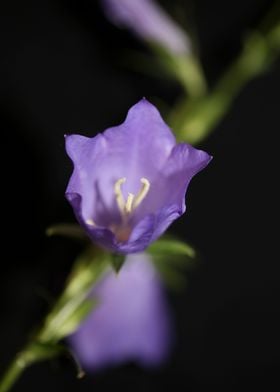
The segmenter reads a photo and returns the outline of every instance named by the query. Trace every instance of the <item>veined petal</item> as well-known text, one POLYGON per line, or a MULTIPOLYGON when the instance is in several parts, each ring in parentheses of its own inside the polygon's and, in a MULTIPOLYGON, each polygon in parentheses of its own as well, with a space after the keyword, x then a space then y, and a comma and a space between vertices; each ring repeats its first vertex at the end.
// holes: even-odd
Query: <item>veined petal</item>
POLYGON ((170 155, 166 161, 165 165, 152 182, 149 193, 143 203, 141 210, 139 210, 137 218, 140 219, 145 215, 153 212, 160 215, 162 209, 167 209, 171 206, 177 206, 177 210, 180 216, 185 212, 185 195, 189 184, 194 175, 203 169, 211 161, 212 157, 205 152, 197 149, 186 143, 177 144, 172 150, 170 155))
POLYGON ((154 230, 152 238, 152 241, 154 241, 164 233, 167 229, 173 222, 175 220, 181 216, 183 212, 182 211, 176 204, 172 204, 174 205, 166 206, 160 209, 156 215, 154 230))
POLYGON ((162 168, 176 143, 175 137, 162 118, 155 106, 150 103, 144 98, 129 110, 124 123, 118 126, 107 129, 104 133, 104 138, 106 139, 108 146, 111 146, 108 165, 116 164, 121 166, 122 168, 118 178, 125 177, 127 180, 123 187, 124 196, 127 197, 128 192, 138 193, 140 185, 140 179, 144 177, 149 180, 155 176, 158 171, 162 168))
POLYGON ((93 138, 89 138, 78 135, 72 135, 66 136, 66 150, 74 165, 74 169, 66 191, 66 196, 75 210, 75 206, 71 202, 73 194, 80 196, 80 209, 79 214, 82 221, 93 220, 98 226, 107 227, 109 215, 111 221, 113 216, 117 214, 116 208, 114 211, 113 196, 113 183, 109 185, 112 189, 112 192, 101 194, 100 185, 100 181, 107 183, 108 177, 102 178, 102 163, 106 156, 106 143, 102 135, 100 134, 93 138))

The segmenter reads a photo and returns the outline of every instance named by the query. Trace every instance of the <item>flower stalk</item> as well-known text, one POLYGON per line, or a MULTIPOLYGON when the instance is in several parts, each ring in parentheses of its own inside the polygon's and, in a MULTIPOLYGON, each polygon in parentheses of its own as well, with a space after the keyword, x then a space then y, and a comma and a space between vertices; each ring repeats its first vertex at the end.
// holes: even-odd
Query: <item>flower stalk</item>
POLYGON ((165 71, 168 74, 179 82, 184 90, 186 96, 190 99, 196 99, 205 95, 207 91, 207 84, 202 67, 198 58, 193 52, 178 54, 172 52, 161 46, 153 44, 154 45, 150 45, 153 51, 157 57, 161 66, 165 71))
POLYGON ((26 361, 26 357, 29 350, 28 351, 28 347, 18 354, 5 373, 1 381, 0 386, 0 392, 6 392, 10 390, 10 389, 21 375, 30 363, 29 361, 26 361))
POLYGON ((204 140, 213 131, 215 127, 228 111, 236 97, 245 85, 251 80, 267 70, 279 55, 280 49, 280 24, 279 19, 266 33, 256 32, 252 32, 247 38, 243 50, 239 56, 221 77, 212 91, 208 94, 199 99, 190 99, 186 96, 174 107, 169 116, 169 122, 175 131, 178 139, 194 144, 198 144, 204 140))

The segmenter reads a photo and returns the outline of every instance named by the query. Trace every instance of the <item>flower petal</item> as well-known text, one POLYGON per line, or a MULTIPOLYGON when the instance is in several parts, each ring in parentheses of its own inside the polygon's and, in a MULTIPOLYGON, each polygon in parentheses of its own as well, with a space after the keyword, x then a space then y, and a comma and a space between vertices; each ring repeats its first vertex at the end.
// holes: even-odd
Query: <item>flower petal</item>
POLYGON ((209 163, 212 158, 206 152, 197 149, 188 144, 182 143, 175 146, 161 171, 153 181, 148 194, 137 214, 136 219, 141 220, 143 216, 152 212, 152 211, 156 214, 161 214, 161 210, 163 209, 167 211, 170 206, 177 206, 177 210, 180 216, 185 212, 185 195, 189 184, 194 175, 203 169, 209 163))
POLYGON ((124 123, 118 126, 107 129, 104 133, 104 137, 110 150, 110 155, 106 157, 107 164, 112 170, 112 165, 118 164, 121 168, 118 178, 124 177, 128 179, 123 186, 124 197, 126 198, 129 192, 137 194, 141 186, 140 179, 143 177, 149 180, 155 176, 165 163, 176 143, 175 137, 169 128, 163 120, 157 108, 144 98, 129 110, 124 123))
POLYGON ((100 304, 70 338, 70 343, 82 365, 85 369, 93 371, 101 367, 133 360, 147 366, 160 364, 166 357, 169 351, 171 340, 171 325, 166 301, 159 277, 148 256, 144 254, 136 254, 128 256, 119 274, 111 272, 103 279, 93 291, 92 295, 98 297, 100 304))
POLYGON ((116 250, 123 253, 127 254, 131 253, 140 252, 144 250, 151 242, 154 234, 155 222, 155 216, 151 214, 145 216, 134 228, 131 234, 127 243, 122 244, 118 244, 117 248, 116 250))
POLYGON ((182 215, 182 211, 180 208, 179 210, 177 205, 169 205, 171 206, 166 206, 160 209, 157 215, 156 216, 156 222, 154 227, 154 231, 151 240, 151 242, 155 241, 156 239, 162 235, 173 222, 175 220, 182 215))
POLYGON ((104 174, 101 170, 101 164, 106 154, 106 142, 101 134, 93 138, 89 138, 78 135, 72 135, 66 136, 66 150, 74 165, 74 170, 70 179, 66 192, 66 196, 76 212, 76 208, 73 202, 71 194, 80 195, 80 210, 78 214, 83 221, 92 220, 100 226, 106 227, 108 224, 108 218, 110 215, 110 221, 116 215, 116 211, 112 210, 112 201, 108 201, 108 197, 100 193, 100 177, 104 174))
POLYGON ((173 202, 182 208, 182 212, 184 212, 186 207, 185 204, 185 195, 189 184, 192 178, 199 172, 207 166, 212 159, 210 155, 203 151, 197 149, 186 143, 182 143, 176 145, 173 149, 165 168, 163 171, 167 179, 166 187, 170 190, 172 189, 172 197, 170 194, 165 196, 169 201, 169 203, 173 202))

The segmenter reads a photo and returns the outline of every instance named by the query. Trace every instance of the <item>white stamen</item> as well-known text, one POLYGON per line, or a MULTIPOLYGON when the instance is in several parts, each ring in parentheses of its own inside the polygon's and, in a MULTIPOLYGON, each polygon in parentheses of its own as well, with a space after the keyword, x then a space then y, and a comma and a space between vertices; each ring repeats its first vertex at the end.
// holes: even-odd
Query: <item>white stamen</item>
POLYGON ((87 219, 89 220, 86 220, 86 224, 90 225, 91 226, 96 226, 95 222, 91 219, 87 219))
POLYGON ((134 200, 133 207, 133 208, 137 208, 142 202, 146 196, 149 191, 150 187, 150 182, 145 178, 141 178, 142 187, 141 188, 139 192, 136 196, 134 200))
POLYGON ((124 177, 116 181, 115 185, 114 186, 114 190, 116 198, 117 203, 120 211, 123 212, 124 212, 126 203, 125 202, 124 198, 122 193, 121 186, 126 180, 126 178, 124 177))

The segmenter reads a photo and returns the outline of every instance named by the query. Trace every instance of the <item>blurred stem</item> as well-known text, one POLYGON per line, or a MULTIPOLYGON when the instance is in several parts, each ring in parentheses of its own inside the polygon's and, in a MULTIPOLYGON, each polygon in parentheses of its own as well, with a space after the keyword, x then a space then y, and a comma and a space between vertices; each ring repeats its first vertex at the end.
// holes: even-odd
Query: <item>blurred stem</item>
POLYGON ((158 60, 165 71, 179 82, 185 91, 186 95, 191 98, 196 98, 204 96, 207 90, 207 84, 204 75, 204 73, 199 60, 194 53, 176 54, 159 45, 150 43, 151 48, 155 53, 158 60))
POLYGON ((6 392, 10 390, 10 389, 21 375, 26 368, 29 364, 24 360, 25 356, 25 351, 22 351, 22 352, 18 354, 16 359, 15 359, 7 370, 3 377, 1 381, 0 388, 0 392, 6 392))
POLYGON ((265 33, 257 32, 253 32, 247 38, 243 50, 238 58, 229 68, 220 79, 212 91, 207 95, 199 99, 194 99, 190 100, 185 98, 175 106, 170 115, 169 122, 175 131, 179 139, 194 144, 199 143, 206 138, 229 109, 234 99, 244 86, 249 81, 269 68, 280 52, 280 24, 278 19, 277 23, 265 33))
POLYGON ((174 69, 174 74, 184 89, 187 95, 191 98, 196 98, 204 96, 207 90, 207 86, 201 66, 198 59, 192 55, 187 55, 183 56, 177 56, 172 58, 171 68, 174 69))
POLYGON ((62 351, 66 351, 62 347, 58 345, 54 346, 47 346, 36 342, 32 342, 25 347, 22 351, 17 354, 14 360, 9 367, 3 377, 0 383, 0 392, 5 392, 9 391, 24 371, 29 366, 33 363, 46 359, 48 359, 60 354, 62 351))
POLYGON ((36 362, 55 357, 63 352, 68 351, 58 342, 62 339, 74 332, 85 318, 92 310, 95 303, 87 298, 94 284, 103 274, 111 259, 110 254, 100 249, 89 246, 77 259, 72 270, 62 294, 46 318, 42 326, 39 330, 33 337, 30 342, 22 351, 18 353, 0 381, 0 392, 8 392, 26 368, 30 365, 36 362))

